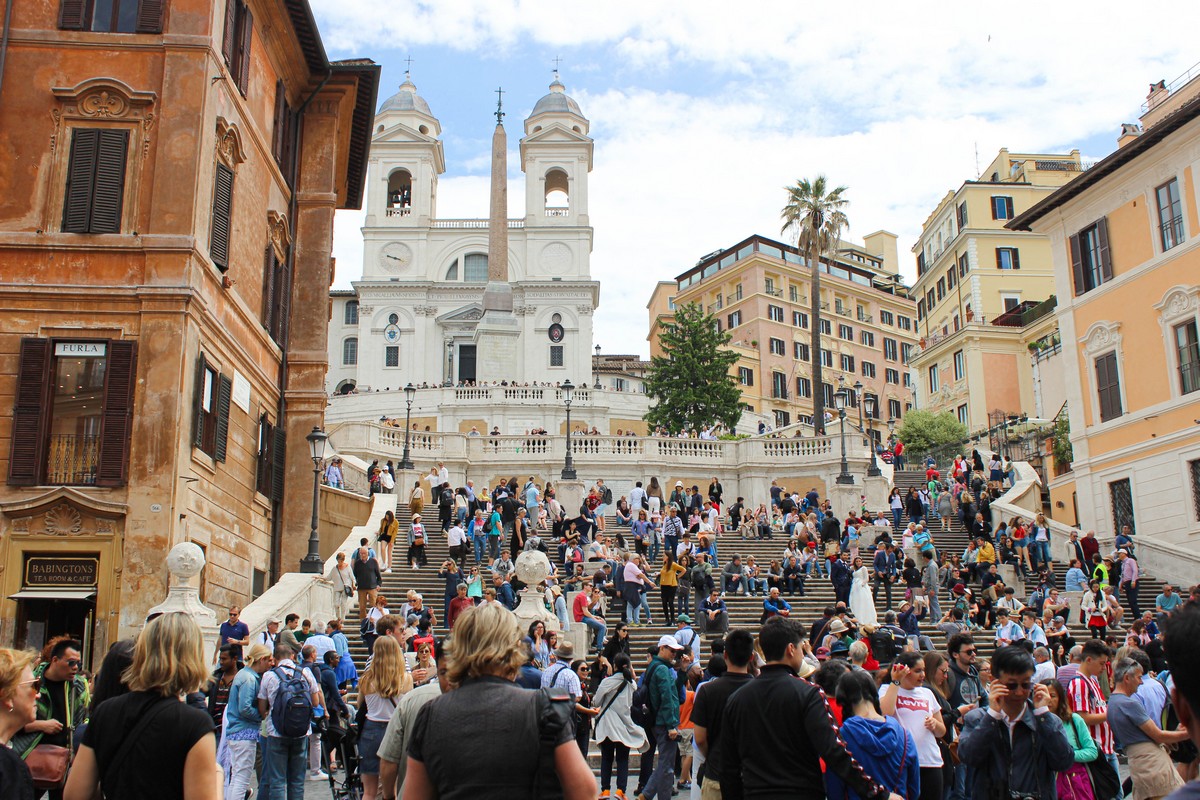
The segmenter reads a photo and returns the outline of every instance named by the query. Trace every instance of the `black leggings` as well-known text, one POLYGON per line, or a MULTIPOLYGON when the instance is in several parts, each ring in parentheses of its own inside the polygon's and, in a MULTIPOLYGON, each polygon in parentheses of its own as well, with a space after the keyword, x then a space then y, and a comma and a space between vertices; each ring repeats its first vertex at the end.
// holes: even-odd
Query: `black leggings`
POLYGON ((675 599, 677 588, 676 586, 661 585, 660 588, 662 608, 666 624, 670 624, 676 618, 676 606, 675 599))
POLYGON ((920 800, 942 800, 943 794, 943 766, 920 768, 920 800))
POLYGON ((624 792, 628 782, 629 760, 630 748, 624 744, 606 739, 600 742, 601 759, 600 780, 600 786, 602 790, 607 791, 611 789, 611 777, 615 758, 617 774, 617 784, 616 788, 624 792))

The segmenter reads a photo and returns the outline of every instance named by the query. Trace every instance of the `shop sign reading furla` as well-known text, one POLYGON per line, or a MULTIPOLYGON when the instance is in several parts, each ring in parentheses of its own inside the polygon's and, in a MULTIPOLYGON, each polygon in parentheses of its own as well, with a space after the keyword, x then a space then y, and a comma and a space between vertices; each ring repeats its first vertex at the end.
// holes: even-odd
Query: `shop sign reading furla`
POLYGON ((56 342, 54 355, 58 357, 104 357, 106 353, 106 342, 56 342))
POLYGON ((548 335, 551 342, 556 343, 562 342, 564 337, 564 327, 559 323, 554 323, 549 326, 548 335))

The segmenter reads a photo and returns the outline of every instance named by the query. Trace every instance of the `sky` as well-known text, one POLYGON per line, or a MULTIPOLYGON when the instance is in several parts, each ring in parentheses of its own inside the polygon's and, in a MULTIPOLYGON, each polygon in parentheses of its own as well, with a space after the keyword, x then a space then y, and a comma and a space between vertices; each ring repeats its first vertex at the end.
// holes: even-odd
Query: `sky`
MULTIPOLYGON (((497 86, 504 86, 510 153, 510 216, 524 216, 524 191, 517 150, 523 122, 552 79, 557 58, 562 82, 590 121, 595 147, 589 202, 594 233, 591 273, 602 284, 593 337, 604 353, 648 354, 646 305, 657 281, 672 279, 706 254, 756 233, 779 239, 785 186, 821 173, 848 190, 849 241, 883 228, 899 235, 901 273, 912 283, 916 258, 909 252, 925 219, 946 192, 977 176, 1003 146, 1012 152, 1065 153, 1077 147, 1085 160, 1098 160, 1113 151, 1121 123, 1136 121, 1151 82, 1181 77, 1200 60, 1191 32, 1200 27, 1200 4, 1176 2, 1151 14, 1111 1, 983 4, 857 2, 819 6, 810 3, 617 0, 590 2, 527 0, 311 0, 329 58, 369 57, 383 66, 379 103, 395 92, 411 59, 411 78, 442 124, 447 169, 439 182, 438 215, 448 218, 487 216, 490 145, 497 86)), ((336 288, 348 288, 362 271, 362 212, 339 211, 335 224, 336 288)))

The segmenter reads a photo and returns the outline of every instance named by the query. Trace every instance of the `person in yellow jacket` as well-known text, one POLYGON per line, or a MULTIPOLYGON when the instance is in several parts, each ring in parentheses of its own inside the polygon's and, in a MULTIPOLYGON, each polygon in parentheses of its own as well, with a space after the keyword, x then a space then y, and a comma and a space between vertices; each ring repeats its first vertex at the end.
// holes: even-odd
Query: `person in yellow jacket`
POLYGON ((998 563, 995 549, 992 543, 986 540, 982 540, 978 550, 977 562, 981 564, 988 563, 998 563))

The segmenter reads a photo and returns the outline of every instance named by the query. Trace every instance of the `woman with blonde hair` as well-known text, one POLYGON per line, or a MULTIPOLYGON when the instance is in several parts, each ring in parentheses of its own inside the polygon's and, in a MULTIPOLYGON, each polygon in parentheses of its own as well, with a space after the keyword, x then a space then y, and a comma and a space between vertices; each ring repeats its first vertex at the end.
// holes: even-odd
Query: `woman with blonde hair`
POLYGON ((33 676, 32 667, 38 658, 36 652, 0 649, 0 797, 4 800, 29 800, 35 796, 32 777, 25 763, 17 753, 8 746, 13 735, 36 719, 36 701, 41 681, 33 676))
POLYGON ((230 689, 229 700, 225 711, 223 731, 224 750, 229 755, 221 761, 225 770, 224 797, 244 797, 254 776, 256 756, 259 743, 259 732, 263 719, 258 707, 257 700, 262 676, 274 666, 273 651, 263 643, 252 645, 246 654, 245 666, 237 674, 230 689))
POLYGON ((212 716, 183 702, 186 695, 199 689, 209 679, 201 631, 191 616, 176 612, 157 617, 147 624, 135 646, 133 662, 125 674, 130 692, 101 704, 92 716, 76 756, 64 792, 64 800, 91 800, 99 795, 127 800, 178 798, 185 800, 217 800, 220 796, 212 716))
POLYGON ((387 510, 381 520, 378 535, 379 551, 381 566, 385 572, 390 572, 393 544, 398 535, 398 523, 392 510, 387 510))
POLYGON ((567 800, 593 799, 598 795, 595 778, 576 744, 569 720, 573 704, 570 700, 552 701, 546 691, 532 692, 521 688, 513 680, 528 657, 516 616, 502 606, 485 604, 466 610, 457 619, 453 636, 447 646, 447 679, 458 688, 433 700, 420 711, 410 737, 404 795, 407 800, 426 800, 455 792, 461 796, 521 797, 561 795, 567 800), (544 786, 539 763, 539 731, 554 741, 553 758, 557 786, 544 786), (488 726, 464 726, 460 720, 477 718, 481 706, 490 709, 488 726), (462 753, 488 753, 488 759, 464 759, 462 753), (505 769, 493 768, 495 763, 504 763, 505 769))
POLYGON ((381 636, 373 645, 371 663, 360 679, 358 708, 366 707, 366 721, 361 729, 359 742, 360 768, 364 790, 363 800, 374 800, 378 791, 380 767, 378 751, 389 722, 396 710, 401 697, 413 688, 413 679, 407 669, 404 655, 398 642, 392 636, 381 636))

